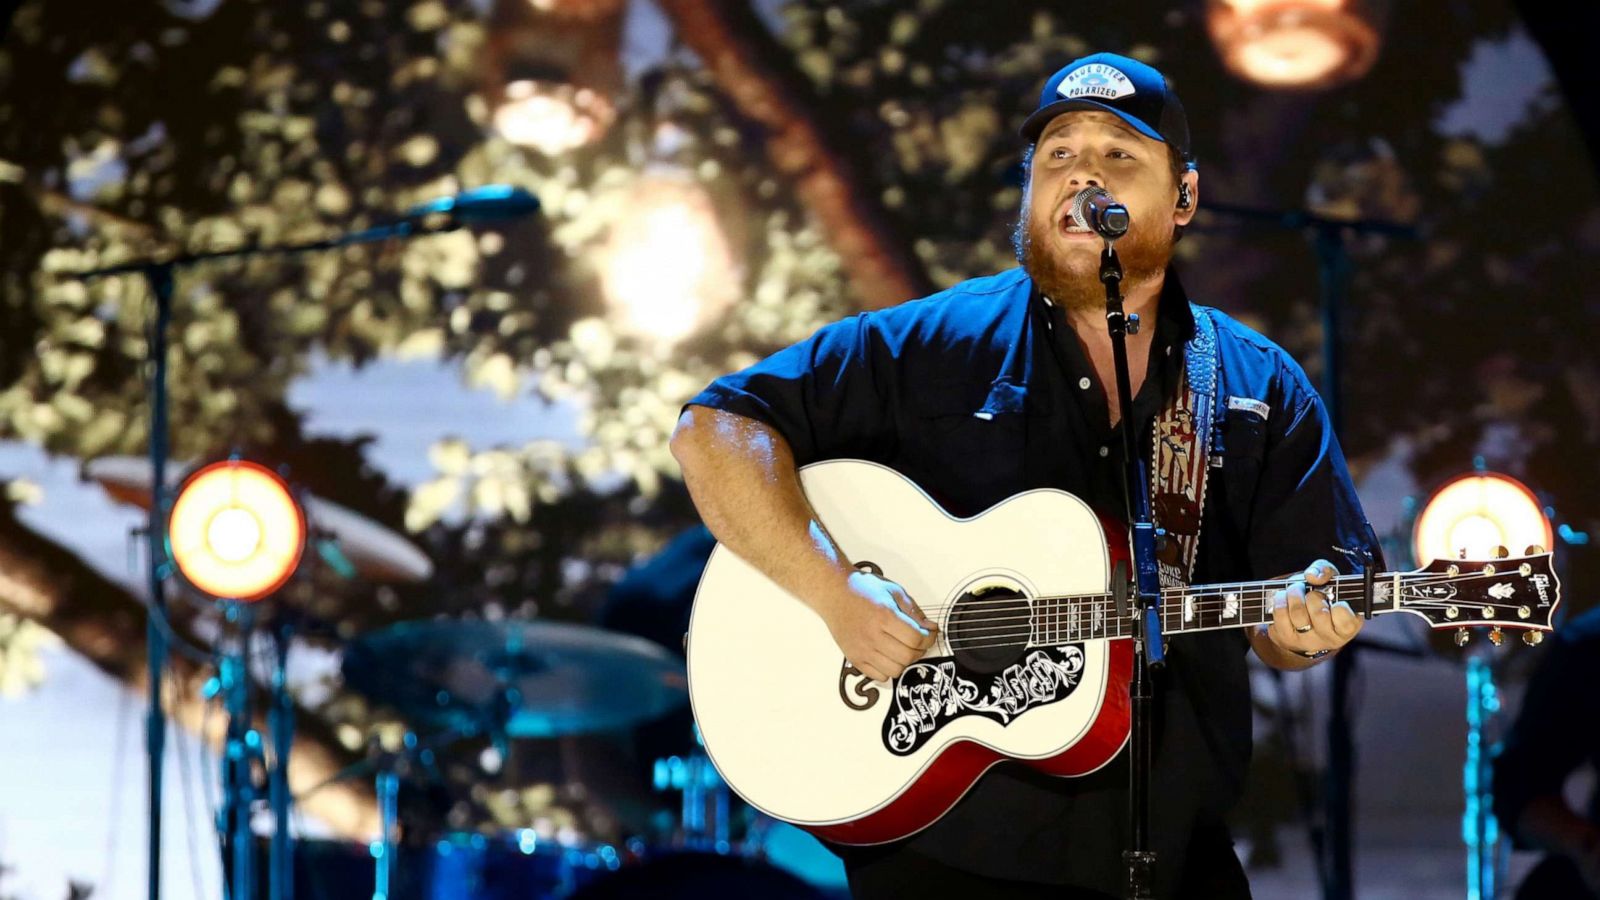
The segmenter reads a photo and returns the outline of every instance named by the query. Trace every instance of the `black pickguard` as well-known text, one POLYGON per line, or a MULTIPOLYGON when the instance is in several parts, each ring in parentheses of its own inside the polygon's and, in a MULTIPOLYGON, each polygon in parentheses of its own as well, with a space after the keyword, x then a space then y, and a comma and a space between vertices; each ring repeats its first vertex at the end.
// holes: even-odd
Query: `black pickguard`
POLYGON ((1028 710, 1059 701, 1070 695, 1081 682, 1085 660, 1082 644, 1028 648, 1017 662, 993 674, 978 673, 959 664, 953 656, 924 659, 907 668, 896 681, 883 728, 883 741, 890 753, 903 756, 916 752, 947 724, 965 716, 982 716, 1006 725, 1028 710))

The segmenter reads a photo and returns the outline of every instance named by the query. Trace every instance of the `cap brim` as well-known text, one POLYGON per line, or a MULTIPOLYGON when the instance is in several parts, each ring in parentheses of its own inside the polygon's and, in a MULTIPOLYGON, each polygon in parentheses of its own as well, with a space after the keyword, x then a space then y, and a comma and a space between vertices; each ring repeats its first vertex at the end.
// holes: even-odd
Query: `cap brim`
POLYGON ((1020 136, 1030 143, 1036 143, 1040 134, 1051 120, 1062 113, 1077 109, 1094 109, 1109 112, 1117 116, 1140 133, 1154 140, 1166 143, 1165 137, 1141 120, 1121 110, 1101 102, 1085 98, 1072 98, 1054 102, 1039 109, 1028 117, 1019 130, 1020 136))

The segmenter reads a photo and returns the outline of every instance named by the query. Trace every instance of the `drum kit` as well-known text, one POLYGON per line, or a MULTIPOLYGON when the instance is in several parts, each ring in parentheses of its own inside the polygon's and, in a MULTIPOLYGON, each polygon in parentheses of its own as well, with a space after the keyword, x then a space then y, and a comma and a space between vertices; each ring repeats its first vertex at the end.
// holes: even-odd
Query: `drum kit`
MULTIPOLYGON (((374 753, 297 797, 339 780, 372 778, 381 829, 373 841, 293 840, 291 882, 273 890, 273 896, 387 900, 535 900, 562 898, 748 896, 810 898, 847 896, 841 864, 808 834, 744 808, 719 777, 697 740, 689 753, 656 760, 647 775, 657 791, 681 792, 681 812, 669 836, 638 836, 612 844, 526 827, 497 832, 439 830, 433 833, 406 833, 400 814, 401 784, 424 780, 443 750, 472 738, 487 738, 502 749, 519 740, 557 739, 627 730, 681 709, 688 698, 684 659, 654 642, 594 626, 535 620, 437 620, 401 622, 358 636, 343 646, 341 667, 344 685, 374 705, 395 712, 407 727, 400 750, 374 753)), ((426 557, 403 537, 362 515, 317 498, 307 498, 307 515, 359 577, 392 583, 421 582, 432 573, 426 557)), ((90 462, 84 473, 120 502, 148 506, 151 482, 145 461, 114 457, 90 462)), ((224 866, 239 864, 230 852, 224 866)))

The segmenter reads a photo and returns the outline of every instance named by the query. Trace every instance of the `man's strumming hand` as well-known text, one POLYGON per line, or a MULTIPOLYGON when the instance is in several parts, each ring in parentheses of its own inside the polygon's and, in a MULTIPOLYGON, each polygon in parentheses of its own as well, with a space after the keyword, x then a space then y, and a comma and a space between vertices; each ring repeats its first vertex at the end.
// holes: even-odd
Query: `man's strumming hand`
POLYGON ((938 639, 939 627, 923 613, 902 587, 894 582, 864 571, 856 571, 849 575, 842 591, 818 607, 834 639, 848 660, 868 677, 876 681, 886 681, 899 676, 907 666, 919 659, 938 639))

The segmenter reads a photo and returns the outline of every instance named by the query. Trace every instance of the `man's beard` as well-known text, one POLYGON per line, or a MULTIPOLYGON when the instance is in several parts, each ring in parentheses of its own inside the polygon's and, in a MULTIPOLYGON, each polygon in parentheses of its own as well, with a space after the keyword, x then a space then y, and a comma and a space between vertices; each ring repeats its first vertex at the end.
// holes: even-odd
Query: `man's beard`
MULTIPOLYGON (((1104 244, 1084 244, 1096 252, 1074 252, 1054 242, 1053 237, 1059 230, 1059 221, 1030 216, 1026 205, 1022 212, 1017 243, 1020 263, 1043 294, 1068 311, 1104 310, 1105 288, 1099 277, 1099 248, 1104 244), (1068 252, 1073 254, 1069 265, 1068 252)), ((1173 244, 1171 232, 1163 233, 1158 226, 1141 229, 1135 228, 1115 243, 1116 251, 1124 272, 1122 296, 1162 276, 1171 257, 1173 244)))

